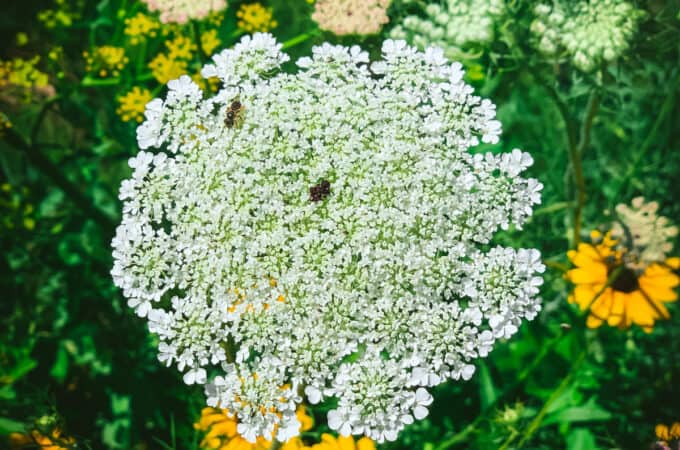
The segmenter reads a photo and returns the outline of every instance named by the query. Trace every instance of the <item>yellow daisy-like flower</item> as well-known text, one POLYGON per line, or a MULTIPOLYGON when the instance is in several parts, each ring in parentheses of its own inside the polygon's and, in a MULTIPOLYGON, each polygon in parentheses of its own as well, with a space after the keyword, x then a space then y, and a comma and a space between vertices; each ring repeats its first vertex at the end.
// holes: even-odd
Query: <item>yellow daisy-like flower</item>
POLYGON ((566 278, 576 285, 574 290, 568 299, 570 303, 575 303, 584 311, 590 309, 586 323, 589 328, 596 328, 606 321, 609 325, 625 329, 634 324, 641 326, 645 332, 651 332, 656 320, 670 318, 664 303, 677 300, 677 294, 674 290, 680 283, 680 278, 673 271, 680 268, 680 258, 669 258, 664 261, 649 264, 644 270, 635 271, 624 264, 625 249, 618 249, 616 240, 612 239, 609 232, 604 236, 598 232, 591 233, 594 244, 581 243, 576 250, 568 251, 568 257, 576 267, 567 272, 566 278))
POLYGON ((201 34, 201 46, 203 50, 206 55, 212 55, 215 49, 221 45, 221 41, 218 36, 217 30, 213 29, 201 34))
POLYGON ((253 3, 251 4, 242 4, 236 14, 238 19, 237 26, 241 29, 249 33, 258 32, 266 32, 271 30, 278 25, 277 21, 273 18, 273 9, 265 7, 260 3, 253 3))
POLYGON ((313 450, 375 450, 376 448, 374 442, 370 439, 366 437, 362 437, 356 442, 353 436, 346 437, 342 436, 336 437, 326 433, 321 435, 321 442, 310 447, 313 450))
POLYGON ((86 70, 91 73, 94 73, 101 77, 112 76, 118 76, 129 60, 125 54, 125 49, 121 47, 107 46, 102 46, 94 49, 92 53, 85 51, 83 54, 86 61, 86 70))
POLYGON ((166 46, 168 49, 168 57, 171 59, 183 59, 190 60, 193 54, 197 48, 193 41, 189 38, 182 35, 178 35, 172 40, 166 42, 166 46))
MULTIPOLYGON (((272 442, 259 437, 256 443, 251 443, 240 436, 237 432, 237 423, 236 418, 225 409, 213 408, 207 407, 202 410, 201 417, 198 422, 194 424, 195 429, 206 433, 200 447, 207 450, 265 450, 271 448, 272 442)), ((312 418, 307 414, 304 407, 300 406, 296 412, 297 417, 301 424, 300 431, 306 431, 312 428, 313 422, 312 418)), ((282 445, 281 450, 299 450, 307 448, 299 438, 294 438, 282 445)))
POLYGON ((133 120, 140 123, 142 122, 146 104, 150 102, 154 97, 148 89, 142 89, 136 86, 124 95, 118 98, 119 106, 116 111, 123 121, 127 122, 133 120))
POLYGON ((149 64, 149 66, 155 79, 160 83, 164 84, 171 80, 179 78, 182 75, 186 73, 188 64, 186 60, 175 59, 169 58, 166 54, 161 53, 154 58, 149 64))
POLYGON ((662 440, 667 442, 675 440, 680 440, 680 422, 674 422, 670 427, 664 424, 658 424, 655 428, 655 433, 658 439, 662 440))
POLYGON ((130 38, 130 42, 132 45, 136 45, 144 41, 148 37, 152 38, 157 36, 157 32, 160 27, 160 23, 148 15, 139 12, 134 16, 125 19, 125 28, 124 33, 130 38))

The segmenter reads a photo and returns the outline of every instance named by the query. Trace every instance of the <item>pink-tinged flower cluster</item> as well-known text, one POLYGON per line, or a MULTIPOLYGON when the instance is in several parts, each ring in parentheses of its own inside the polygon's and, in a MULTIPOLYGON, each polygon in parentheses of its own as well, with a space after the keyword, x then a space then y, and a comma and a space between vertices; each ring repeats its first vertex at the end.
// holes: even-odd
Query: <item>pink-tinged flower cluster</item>
POLYGON ((392 0, 318 0, 315 5, 315 11, 312 16, 321 29, 332 32, 338 35, 357 34, 362 35, 378 33, 382 26, 389 21, 386 11, 392 0))
POLYGON ((159 11, 160 15, 160 21, 164 23, 178 23, 182 24, 192 19, 204 19, 211 13, 220 11, 226 9, 227 5, 226 0, 142 0, 151 11, 159 11))

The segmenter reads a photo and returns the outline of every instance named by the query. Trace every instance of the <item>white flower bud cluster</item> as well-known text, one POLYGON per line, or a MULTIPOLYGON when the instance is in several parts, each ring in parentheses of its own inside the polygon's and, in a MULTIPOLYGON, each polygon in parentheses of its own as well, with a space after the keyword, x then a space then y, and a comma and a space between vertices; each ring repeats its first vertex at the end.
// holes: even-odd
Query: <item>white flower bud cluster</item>
POLYGON ((614 222, 612 229, 612 237, 624 245, 626 249, 626 253, 624 257, 627 267, 642 272, 652 263, 663 263, 673 248, 673 242, 678 234, 678 228, 666 217, 658 215, 659 203, 652 201, 647 203, 643 197, 636 197, 632 201, 630 206, 626 204, 618 204, 615 209, 617 221, 614 222))
POLYGON ((531 26, 539 51, 548 56, 556 56, 565 51, 578 69, 587 72, 597 69, 602 63, 617 60, 629 47, 631 39, 636 33, 640 21, 646 13, 627 1, 619 0, 580 0, 575 2, 566 1, 557 2, 552 5, 541 3, 534 8, 536 17, 531 26))
POLYGON ((460 53, 460 48, 472 44, 485 44, 494 40, 495 24, 504 11, 504 0, 447 0, 443 6, 436 3, 428 4, 425 8, 425 18, 414 15, 410 15, 404 18, 402 22, 391 30, 390 35, 393 39, 404 39, 421 49, 431 46, 437 46, 444 49, 446 56, 453 56, 460 53))
POLYGON ((424 417, 432 398, 427 389, 450 379, 470 379, 476 358, 486 356, 497 339, 511 337, 523 321, 533 318, 540 307, 537 295, 543 269, 538 250, 488 247, 497 229, 520 228, 540 200, 541 183, 521 176, 533 159, 524 152, 472 155, 468 150, 481 142, 497 143, 501 130, 493 103, 477 96, 464 81, 460 64, 448 62, 439 48, 419 52, 402 41, 384 41, 381 60, 371 63, 367 54, 358 47, 323 45, 297 61, 299 72, 293 75, 276 70, 288 59, 271 35, 258 33, 214 57, 201 73, 222 79, 223 88, 208 98, 188 76, 169 82, 167 98, 150 102, 137 135, 141 149, 155 147, 155 153, 142 151, 129 161, 134 173, 120 188, 124 216, 113 241, 113 278, 139 316, 148 318, 150 330, 160 336, 159 360, 182 371, 186 383, 206 384, 207 404, 228 409, 238 417, 238 432, 251 442, 258 436, 286 441, 299 431, 295 405, 338 399, 328 415, 329 425, 343 434, 364 434, 378 441, 393 440, 404 426, 424 417))

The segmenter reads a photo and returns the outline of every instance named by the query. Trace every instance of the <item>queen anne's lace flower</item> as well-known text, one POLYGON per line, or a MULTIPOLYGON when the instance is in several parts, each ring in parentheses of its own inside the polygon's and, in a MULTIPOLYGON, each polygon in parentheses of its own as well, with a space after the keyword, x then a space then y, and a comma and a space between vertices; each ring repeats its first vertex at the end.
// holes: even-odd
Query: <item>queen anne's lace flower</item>
POLYGON ((424 19, 416 15, 410 15, 404 18, 401 23, 392 29, 390 33, 391 37, 398 39, 405 39, 419 48, 424 49, 433 45, 443 48, 448 56, 460 53, 460 48, 470 45, 486 44, 492 41, 494 37, 496 22, 505 10, 503 0, 448 0, 442 5, 431 3, 426 6, 424 19))
POLYGON ((488 355, 496 339, 510 337, 524 320, 533 318, 540 307, 536 296, 543 267, 537 250, 487 247, 498 228, 521 227, 540 198, 541 183, 520 176, 533 160, 519 149, 507 154, 469 154, 468 149, 480 143, 498 143, 500 131, 493 103, 477 96, 462 80, 461 64, 447 62, 440 49, 430 48, 422 54, 402 41, 385 41, 382 60, 370 64, 368 54, 360 49, 324 44, 296 62, 301 71, 293 75, 277 70, 288 58, 270 35, 258 34, 219 54, 203 70, 204 77, 219 76, 224 86, 214 97, 207 97, 187 75, 170 82, 167 98, 150 101, 137 134, 140 148, 158 147, 156 154, 143 151, 129 161, 134 174, 120 186, 124 217, 114 240, 114 279, 138 314, 148 318, 151 330, 160 337, 160 360, 181 370, 187 383, 206 383, 207 404, 227 409, 237 415, 240 435, 253 442, 257 436, 286 440, 297 432, 296 406, 305 398, 312 404, 334 396, 339 402, 328 414, 329 425, 343 434, 366 435, 378 441, 395 439, 403 426, 426 416, 432 398, 427 389, 448 379, 471 378, 474 359, 488 355))
POLYGON ((318 23, 321 29, 333 32, 338 35, 356 34, 363 35, 378 33, 383 25, 389 21, 386 11, 392 0, 317 0, 315 4, 315 10, 311 18, 318 23))
POLYGON ((639 22, 645 15, 644 11, 636 8, 633 4, 623 0, 581 0, 556 2, 552 5, 538 4, 535 9, 536 18, 530 27, 535 36, 539 50, 546 55, 556 55, 565 50, 577 68, 587 72, 595 69, 604 62, 609 62, 615 60, 628 49, 630 41, 637 31, 639 22))
POLYGON ((222 11, 228 6, 226 0, 141 0, 148 5, 149 11, 160 11, 160 21, 164 23, 185 23, 189 20, 194 19, 205 19, 210 13, 222 11))

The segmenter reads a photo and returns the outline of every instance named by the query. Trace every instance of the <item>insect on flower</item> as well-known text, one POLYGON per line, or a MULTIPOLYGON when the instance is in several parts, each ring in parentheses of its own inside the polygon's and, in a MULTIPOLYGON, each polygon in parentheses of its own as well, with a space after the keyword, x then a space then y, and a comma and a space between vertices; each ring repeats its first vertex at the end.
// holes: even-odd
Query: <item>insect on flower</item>
POLYGON ((238 97, 233 99, 227 110, 226 115, 224 122, 225 126, 229 128, 237 127, 243 124, 245 107, 240 101, 238 97))
POLYGON ((310 187, 310 199, 312 202, 316 202, 320 201, 324 199, 330 195, 330 182, 326 180, 322 180, 319 184, 310 187))

